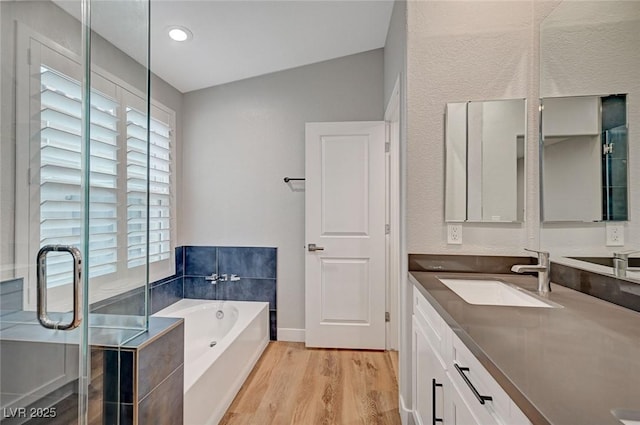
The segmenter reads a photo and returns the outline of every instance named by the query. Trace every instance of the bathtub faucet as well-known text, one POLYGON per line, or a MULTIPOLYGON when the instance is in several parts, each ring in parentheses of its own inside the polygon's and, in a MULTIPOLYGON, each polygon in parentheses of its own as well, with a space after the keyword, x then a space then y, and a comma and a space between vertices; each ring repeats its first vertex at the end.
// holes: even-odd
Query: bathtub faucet
POLYGON ((220 282, 233 281, 238 281, 241 279, 235 274, 230 274, 232 275, 224 274, 219 275, 216 273, 214 273, 210 276, 206 276, 205 279, 206 281, 210 281, 212 285, 216 285, 220 282))
POLYGON ((206 281, 210 281, 212 285, 216 285, 221 279, 219 277, 217 273, 214 273, 210 276, 206 276, 205 279, 206 281))
POLYGON ((225 281, 223 282, 230 281, 238 281, 241 279, 235 274, 230 274, 232 275, 225 274, 221 274, 223 275, 220 275, 219 281, 225 281))

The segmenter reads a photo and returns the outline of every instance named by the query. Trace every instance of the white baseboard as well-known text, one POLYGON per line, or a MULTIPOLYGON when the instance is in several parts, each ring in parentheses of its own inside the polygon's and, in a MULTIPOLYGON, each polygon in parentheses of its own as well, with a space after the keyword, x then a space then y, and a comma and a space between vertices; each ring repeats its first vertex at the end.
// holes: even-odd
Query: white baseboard
POLYGON ((277 328, 277 341, 300 342, 305 342, 305 329, 289 328, 277 328))
POLYGON ((400 403, 399 410, 402 425, 407 425, 416 424, 415 419, 413 415, 413 411, 407 407, 405 403, 404 399, 401 394, 399 398, 400 403), (410 419, 412 420, 410 423, 410 419))

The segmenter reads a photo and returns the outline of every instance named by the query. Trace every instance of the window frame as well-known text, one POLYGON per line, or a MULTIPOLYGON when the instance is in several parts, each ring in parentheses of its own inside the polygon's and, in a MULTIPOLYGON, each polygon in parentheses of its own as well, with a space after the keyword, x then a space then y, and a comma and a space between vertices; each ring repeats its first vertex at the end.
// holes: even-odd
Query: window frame
MULTIPOLYGON (((33 170, 39 166, 39 151, 35 158, 31 158, 35 141, 40 144, 40 137, 34 137, 41 125, 39 115, 34 119, 29 115, 33 107, 32 102, 40 102, 39 97, 33 101, 34 69, 39 69, 42 64, 36 48, 40 45, 63 57, 71 63, 71 67, 80 66, 80 59, 78 55, 36 32, 23 24, 17 23, 16 52, 16 192, 15 275, 24 277, 26 293, 24 304, 25 310, 36 310, 36 254, 40 246, 40 224, 28 217, 40 217, 39 204, 40 180, 34 176, 33 170)), ((143 92, 105 70, 92 64, 92 88, 107 95, 111 94, 94 85, 94 81, 105 80, 116 88, 114 99, 118 102, 119 134, 117 140, 118 151, 117 186, 117 253, 116 272, 90 278, 89 302, 93 303, 146 285, 156 280, 175 274, 175 249, 177 238, 176 178, 176 112, 150 97, 152 117, 157 110, 168 117, 170 129, 170 246, 168 259, 150 263, 147 276, 146 264, 128 269, 127 216, 127 149, 126 118, 127 96, 135 96, 146 104, 143 92)), ((71 309, 70 294, 70 283, 48 289, 48 303, 50 311, 67 311, 71 309)), ((76 78, 61 70, 55 69, 71 78, 76 78)), ((39 88, 40 81, 38 77, 36 84, 39 88)))

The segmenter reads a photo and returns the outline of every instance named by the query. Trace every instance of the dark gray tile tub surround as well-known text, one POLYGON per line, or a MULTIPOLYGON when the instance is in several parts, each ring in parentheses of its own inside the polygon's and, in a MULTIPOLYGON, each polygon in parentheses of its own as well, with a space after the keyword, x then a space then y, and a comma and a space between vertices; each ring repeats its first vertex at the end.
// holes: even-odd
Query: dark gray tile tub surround
POLYGON ((104 424, 116 423, 115 418, 120 411, 120 425, 128 424, 181 425, 183 419, 184 357, 184 323, 182 319, 160 318, 151 317, 148 331, 118 349, 105 348, 103 360, 104 364, 104 424))
POLYGON ((175 258, 176 272, 176 276, 183 276, 184 274, 184 247, 180 246, 175 248, 175 258))
MULTIPOLYGON (((91 305, 91 312, 101 314, 134 315, 140 316, 144 315, 145 297, 144 287, 140 287, 116 296, 98 302, 91 305)), ((150 314, 153 314, 183 298, 183 276, 174 275, 163 279, 150 283, 148 291, 150 314)))
POLYGON ((217 256, 218 248, 210 246, 188 246, 183 247, 184 253, 184 274, 187 276, 209 276, 217 272, 217 256))
POLYGON ((138 425, 155 424, 177 425, 183 423, 184 407, 183 400, 184 365, 182 365, 170 375, 153 391, 138 403, 138 425), (157 418, 161 418, 161 422, 157 421, 157 418))
POLYGON ((184 246, 176 249, 176 270, 182 270, 184 274, 184 298, 244 301, 257 301, 270 302, 270 340, 277 340, 277 248, 263 247, 223 247, 201 246, 184 246), (214 285, 204 278, 215 273, 229 275, 234 274, 241 279, 237 281, 222 281, 214 285))
POLYGON ((184 298, 184 279, 182 275, 175 275, 152 283, 149 290, 150 304, 150 313, 153 314, 178 301, 184 298))
MULTIPOLYGON (((227 247, 205 246, 182 246, 175 249, 176 274, 151 283, 149 287, 149 298, 150 314, 154 314, 168 306, 184 298, 216 300, 252 301, 270 302, 270 340, 277 340, 277 248, 265 247, 227 247), (239 276, 241 280, 221 282, 215 285, 205 279, 215 273, 239 276)), ((92 312, 103 314, 144 315, 144 288, 138 288, 91 305, 92 312)))
POLYGON ((242 277, 253 278, 276 279, 276 270, 277 250, 274 248, 233 247, 220 247, 218 250, 218 274, 236 274, 242 277))
POLYGON ((145 290, 143 286, 139 287, 123 293, 94 303, 90 307, 90 311, 97 314, 130 315, 143 316, 145 313, 145 290))
POLYGON ((621 279, 611 276, 595 273, 564 265, 553 262, 551 264, 551 281, 561 285, 618 305, 635 311, 640 312, 640 284, 621 279))

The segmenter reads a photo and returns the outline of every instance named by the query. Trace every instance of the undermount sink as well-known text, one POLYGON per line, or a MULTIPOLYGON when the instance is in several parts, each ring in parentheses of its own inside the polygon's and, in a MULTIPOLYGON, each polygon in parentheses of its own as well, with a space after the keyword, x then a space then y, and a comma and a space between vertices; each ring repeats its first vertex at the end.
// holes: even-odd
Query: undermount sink
POLYGON ((553 308, 557 306, 552 304, 527 293, 526 291, 498 280, 478 279, 438 278, 441 282, 468 303, 476 305, 488 305, 529 307, 553 308))

